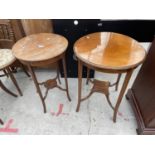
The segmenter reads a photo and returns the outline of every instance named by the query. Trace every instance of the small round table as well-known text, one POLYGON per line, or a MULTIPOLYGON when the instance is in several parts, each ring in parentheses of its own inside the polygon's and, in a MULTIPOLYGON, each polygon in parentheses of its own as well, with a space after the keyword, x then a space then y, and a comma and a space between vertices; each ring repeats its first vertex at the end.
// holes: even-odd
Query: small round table
POLYGON ((39 95, 41 99, 43 106, 44 113, 46 113, 46 109, 45 100, 47 96, 48 92, 48 90, 56 87, 64 91, 66 91, 69 101, 71 101, 68 90, 68 86, 67 75, 66 67, 65 52, 68 46, 68 42, 67 39, 60 35, 55 34, 51 33, 40 33, 36 34, 33 34, 28 36, 21 39, 14 45, 12 49, 13 53, 17 59, 19 59, 23 64, 27 65, 33 80, 36 87, 37 92, 39 95), (46 66, 51 64, 56 63, 58 68, 60 60, 62 60, 63 67, 66 87, 65 89, 61 87, 57 84, 57 78, 59 81, 59 74, 57 71, 57 75, 54 79, 50 79, 44 82, 39 83, 35 74, 33 67, 37 67, 46 66), (43 96, 41 91, 39 85, 44 85, 46 89, 45 95, 43 96))
POLYGON ((80 107, 80 103, 86 99, 91 96, 92 93, 97 92, 104 93, 106 97, 109 104, 112 108, 114 110, 113 121, 116 122, 116 118, 118 110, 119 107, 125 91, 126 89, 131 76, 134 69, 144 61, 146 54, 146 52, 142 46, 135 40, 130 37, 121 34, 110 32, 98 32, 96 33, 89 34, 85 36, 84 36, 76 41, 74 45, 74 52, 78 59, 78 103, 76 111, 78 112, 80 107), (91 69, 102 72, 111 73, 115 73, 119 74, 116 84, 118 84, 118 82, 122 73, 126 73, 125 79, 116 103, 115 107, 113 107, 110 101, 109 96, 109 87, 112 86, 109 81, 104 81, 96 80, 90 81, 94 84, 93 85, 91 92, 86 97, 82 98, 81 95, 82 73, 83 65, 87 67, 89 70, 91 69))

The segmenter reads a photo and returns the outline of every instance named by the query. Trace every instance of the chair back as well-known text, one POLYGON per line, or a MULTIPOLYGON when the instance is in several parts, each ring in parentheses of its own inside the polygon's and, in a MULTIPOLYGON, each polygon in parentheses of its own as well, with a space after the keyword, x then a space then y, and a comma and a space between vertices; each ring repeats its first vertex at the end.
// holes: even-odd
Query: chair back
POLYGON ((10 48, 10 50, 15 42, 15 36, 12 28, 10 22, 9 24, 8 20, 0 20, 0 48, 10 48))

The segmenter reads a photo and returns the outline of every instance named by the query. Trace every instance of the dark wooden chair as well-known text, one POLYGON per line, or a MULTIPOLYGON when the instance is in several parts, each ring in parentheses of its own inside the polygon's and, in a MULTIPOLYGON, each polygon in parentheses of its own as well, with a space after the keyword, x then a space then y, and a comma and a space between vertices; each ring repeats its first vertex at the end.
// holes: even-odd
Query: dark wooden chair
MULTIPOLYGON (((17 72, 17 68, 19 67, 22 68, 26 75, 29 76, 29 75, 24 65, 22 64, 12 56, 11 57, 12 52, 11 49, 13 45, 16 41, 15 36, 13 30, 11 26, 7 20, 0 20, 0 59, 2 59, 0 63, 0 71, 3 71, 4 74, 1 74, 0 77, 6 76, 11 78, 11 79, 18 91, 21 96, 22 96, 22 93, 15 78, 13 74, 13 72, 17 72), (5 59, 4 61, 5 58, 6 56, 6 61, 5 59), (9 55, 9 58, 7 58, 8 57, 9 55)), ((9 94, 15 97, 17 97, 17 95, 12 92, 7 88, 4 85, 0 79, 0 88, 9 94)), ((1 118, 0 120, 0 124, 3 124, 3 122, 1 118)))
MULTIPOLYGON (((11 25, 8 21, 7 23, 7 20, 0 20, 0 49, 11 49, 12 47, 16 41, 15 35, 11 25)), ((26 75, 29 76, 28 72, 27 71, 26 67, 17 60, 11 65, 11 69, 13 72, 17 72, 17 68, 19 67, 22 68, 26 75)), ((8 71, 4 70, 5 75, 7 76, 7 72, 8 71)))

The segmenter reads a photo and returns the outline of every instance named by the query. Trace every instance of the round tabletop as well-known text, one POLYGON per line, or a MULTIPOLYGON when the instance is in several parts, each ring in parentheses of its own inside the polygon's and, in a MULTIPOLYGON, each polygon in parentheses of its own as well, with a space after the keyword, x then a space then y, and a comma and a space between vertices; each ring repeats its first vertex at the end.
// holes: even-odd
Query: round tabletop
POLYGON ((62 54, 67 49, 68 43, 67 39, 60 35, 51 33, 40 33, 36 34, 33 34, 25 37, 16 42, 12 49, 14 55, 17 59, 22 60, 28 62, 32 62, 43 61, 51 59, 62 54))
POLYGON ((77 57, 82 61, 86 63, 99 68, 116 70, 120 70, 129 69, 135 67, 141 63, 142 63, 146 55, 146 52, 144 48, 135 40, 130 37, 121 34, 110 32, 99 32, 90 34, 84 36, 76 41, 74 45, 74 51, 77 57))

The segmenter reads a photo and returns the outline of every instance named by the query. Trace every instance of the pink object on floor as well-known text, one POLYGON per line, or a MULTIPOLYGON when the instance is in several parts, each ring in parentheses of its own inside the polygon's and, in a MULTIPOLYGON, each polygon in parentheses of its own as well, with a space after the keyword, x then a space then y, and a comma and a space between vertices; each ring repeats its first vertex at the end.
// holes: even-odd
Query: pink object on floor
POLYGON ((14 128, 10 128, 10 126, 13 122, 13 119, 10 119, 7 123, 5 127, 4 128, 0 128, 0 132, 14 133, 17 133, 18 131, 18 129, 14 128))
POLYGON ((62 112, 63 108, 63 104, 59 104, 59 108, 57 113, 56 116, 59 116, 62 112))
POLYGON ((53 112, 52 111, 51 109, 51 113, 53 116, 57 116, 57 118, 60 114, 65 115, 70 115, 68 113, 64 113, 62 112, 63 110, 63 104, 59 104, 58 112, 57 113, 53 112))

